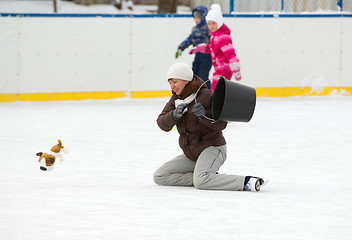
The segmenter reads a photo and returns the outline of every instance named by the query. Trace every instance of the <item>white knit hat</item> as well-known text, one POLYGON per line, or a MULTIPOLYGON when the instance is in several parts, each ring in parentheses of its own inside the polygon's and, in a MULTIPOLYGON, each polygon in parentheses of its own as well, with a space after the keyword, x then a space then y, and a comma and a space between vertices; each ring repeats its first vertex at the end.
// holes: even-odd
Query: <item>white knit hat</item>
POLYGON ((214 4, 211 6, 211 10, 208 13, 206 17, 206 21, 213 21, 217 23, 218 27, 218 29, 222 26, 223 22, 223 18, 221 10, 221 6, 218 4, 214 4))
POLYGON ((193 77, 193 72, 192 70, 187 64, 183 63, 174 63, 169 69, 167 73, 167 79, 179 79, 188 81, 192 81, 193 77))

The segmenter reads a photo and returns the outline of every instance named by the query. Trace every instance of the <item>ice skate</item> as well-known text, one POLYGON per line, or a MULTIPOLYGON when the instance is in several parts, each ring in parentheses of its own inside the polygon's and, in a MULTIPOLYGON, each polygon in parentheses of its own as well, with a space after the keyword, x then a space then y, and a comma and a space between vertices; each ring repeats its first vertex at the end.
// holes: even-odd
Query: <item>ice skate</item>
POLYGON ((260 188, 266 184, 266 183, 262 178, 250 176, 247 176, 245 180, 245 183, 244 190, 249 191, 260 191, 260 188))

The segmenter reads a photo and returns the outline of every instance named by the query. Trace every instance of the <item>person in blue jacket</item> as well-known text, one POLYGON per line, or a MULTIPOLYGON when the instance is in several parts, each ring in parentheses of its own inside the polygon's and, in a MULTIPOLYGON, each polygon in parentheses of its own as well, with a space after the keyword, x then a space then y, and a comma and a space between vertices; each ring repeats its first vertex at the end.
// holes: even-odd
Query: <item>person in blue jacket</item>
MULTIPOLYGON (((206 44, 210 43, 210 31, 208 28, 207 23, 205 19, 208 11, 206 7, 201 5, 193 9, 192 14, 196 24, 192 29, 192 31, 188 38, 181 43, 178 47, 176 54, 176 59, 180 56, 183 51, 191 45, 194 47, 202 43, 206 43, 206 44)), ((209 72, 212 66, 211 54, 200 53, 200 52, 195 54, 195 58, 192 65, 192 69, 195 75, 198 75, 202 80, 207 81, 209 77, 209 72)), ((206 82, 208 90, 212 86, 210 81, 206 82)))

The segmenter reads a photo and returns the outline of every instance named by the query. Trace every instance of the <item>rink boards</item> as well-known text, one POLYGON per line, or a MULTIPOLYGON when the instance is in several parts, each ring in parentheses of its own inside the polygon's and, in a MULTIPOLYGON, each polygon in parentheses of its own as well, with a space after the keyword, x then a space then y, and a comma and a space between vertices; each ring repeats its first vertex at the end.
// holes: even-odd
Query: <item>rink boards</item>
MULTIPOLYGON (((62 15, 44 14, 12 16, 2 14, 0 21, 0 63, 2 67, 0 74, 0 102, 18 101, 78 100, 85 99, 103 99, 124 97, 141 98, 170 96, 169 86, 165 78, 168 67, 175 62, 182 61, 191 65, 194 57, 185 50, 179 59, 175 59, 176 48, 189 34, 194 23, 192 17, 185 15, 157 15, 153 17, 148 15, 125 16, 121 15, 108 16, 62 15)), ((325 95, 333 93, 348 95, 352 93, 352 44, 352 15, 240 15, 226 16, 224 20, 231 30, 235 48, 241 64, 243 79, 241 83, 256 88, 258 96, 278 97, 287 96, 325 95)))

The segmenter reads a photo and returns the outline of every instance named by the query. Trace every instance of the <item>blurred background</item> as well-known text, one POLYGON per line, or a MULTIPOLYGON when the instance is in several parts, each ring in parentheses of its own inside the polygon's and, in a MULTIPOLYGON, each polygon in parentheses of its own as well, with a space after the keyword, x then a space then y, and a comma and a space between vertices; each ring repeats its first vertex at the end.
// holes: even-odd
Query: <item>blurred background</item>
POLYGON ((209 7, 214 3, 218 3, 222 6, 222 10, 224 14, 234 13, 269 12, 283 12, 290 13, 313 12, 352 12, 352 0, 264 0, 177 0, 0 0, 0 12, 49 12, 51 11, 61 13, 59 11, 75 13, 75 11, 82 12, 82 10, 91 11, 95 6, 94 12, 99 14, 99 8, 102 13, 118 13, 125 12, 138 14, 153 13, 189 13, 195 6, 202 5, 209 7))

